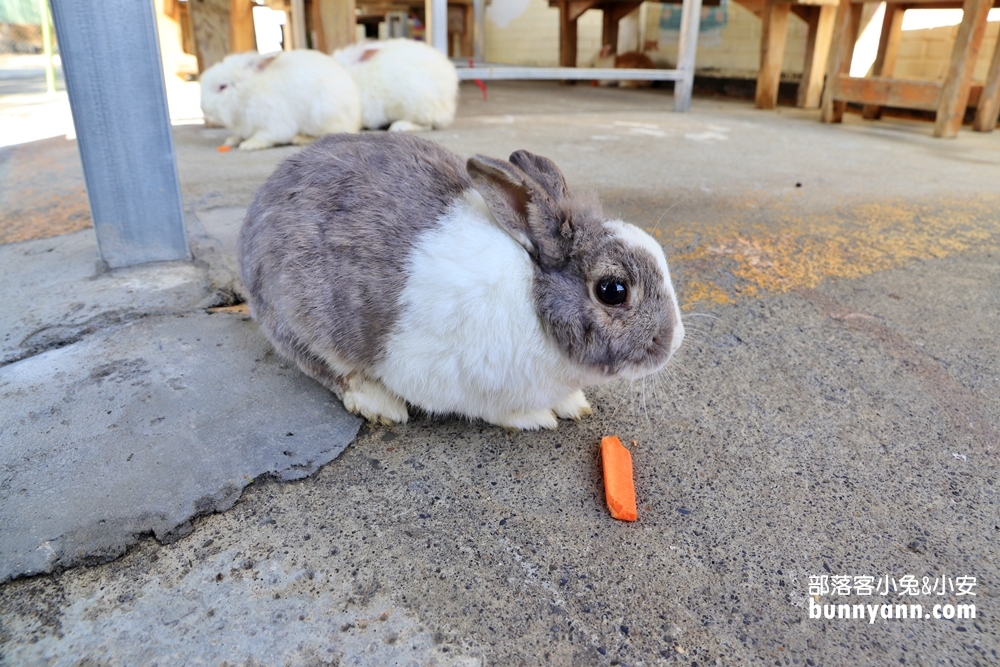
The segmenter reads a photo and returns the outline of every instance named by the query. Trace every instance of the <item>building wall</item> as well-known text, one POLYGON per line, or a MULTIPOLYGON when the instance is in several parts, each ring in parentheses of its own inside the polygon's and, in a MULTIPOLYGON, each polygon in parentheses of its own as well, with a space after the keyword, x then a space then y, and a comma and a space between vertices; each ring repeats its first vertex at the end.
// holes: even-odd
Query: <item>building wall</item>
MULTIPOLYGON (((557 66, 559 59, 559 42, 558 9, 548 7, 547 0, 492 0, 487 9, 485 44, 485 57, 490 62, 537 66, 557 66)), ((585 66, 597 53, 601 47, 602 15, 600 11, 594 10, 585 13, 578 22, 578 65, 585 66)))
MULTIPOLYGON (((487 61, 526 65, 554 66, 558 64, 558 10, 548 7, 547 0, 492 0, 487 11, 485 43, 487 61)), ((755 78, 759 65, 761 22, 754 14, 729 0, 725 12, 725 22, 721 28, 700 33, 696 67, 700 73, 731 77, 755 78)), ((925 79, 940 79, 947 69, 957 25, 927 29, 905 30, 902 37, 895 74, 901 77, 925 79)), ((676 58, 676 33, 659 30, 664 5, 646 2, 645 40, 648 48, 654 40, 657 46, 648 52, 661 66, 672 67, 676 58)), ((805 54, 806 24, 793 14, 790 18, 782 76, 794 78, 801 74, 805 54)), ((601 12, 592 9, 579 20, 578 66, 586 65, 601 47, 601 12)), ((984 80, 1000 31, 1000 14, 988 26, 974 75, 976 81, 984 80)), ((862 26, 867 25, 878 6, 871 2, 866 8, 862 26)))
MULTIPOLYGON (((901 77, 934 80, 943 78, 947 71, 958 26, 945 27, 919 30, 905 31, 900 46, 895 73, 901 77)), ((989 22, 973 75, 973 81, 983 82, 986 76, 992 55, 997 47, 998 33, 1000 33, 1000 22, 989 22)))

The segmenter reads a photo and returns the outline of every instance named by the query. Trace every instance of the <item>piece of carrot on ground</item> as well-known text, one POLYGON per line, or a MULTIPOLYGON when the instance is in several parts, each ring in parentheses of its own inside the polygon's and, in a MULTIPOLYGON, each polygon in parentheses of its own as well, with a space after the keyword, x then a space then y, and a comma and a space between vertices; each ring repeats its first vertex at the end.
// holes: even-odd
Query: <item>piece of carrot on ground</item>
POLYGON ((601 454, 603 467, 606 501, 612 517, 619 520, 628 521, 635 521, 637 517, 637 510, 633 476, 633 471, 631 455, 628 449, 624 447, 617 436, 604 436, 601 443, 601 454))

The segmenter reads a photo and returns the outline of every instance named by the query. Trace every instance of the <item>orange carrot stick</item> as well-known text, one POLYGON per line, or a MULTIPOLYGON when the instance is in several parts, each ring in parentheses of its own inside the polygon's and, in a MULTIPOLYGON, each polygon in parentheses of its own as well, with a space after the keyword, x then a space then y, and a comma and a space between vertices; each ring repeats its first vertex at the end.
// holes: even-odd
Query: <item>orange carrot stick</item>
POLYGON ((604 436, 602 440, 601 447, 606 501, 612 517, 619 520, 628 521, 635 521, 637 517, 637 511, 633 477, 633 471, 631 455, 628 449, 624 447, 617 436, 604 436))

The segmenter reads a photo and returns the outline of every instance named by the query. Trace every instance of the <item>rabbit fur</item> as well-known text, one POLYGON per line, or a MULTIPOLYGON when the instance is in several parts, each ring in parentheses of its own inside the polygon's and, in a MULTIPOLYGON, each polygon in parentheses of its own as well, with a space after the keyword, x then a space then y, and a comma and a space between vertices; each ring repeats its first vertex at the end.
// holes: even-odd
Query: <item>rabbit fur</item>
POLYGON ((351 76, 329 56, 313 50, 295 50, 264 55, 253 52, 234 54, 206 70, 201 77, 201 104, 206 120, 223 125, 233 133, 224 143, 230 146, 238 145, 242 150, 255 150, 283 144, 306 144, 327 133, 359 131, 361 126, 361 109, 359 93, 351 76))
POLYGON ((351 73, 360 92, 364 127, 370 129, 388 128, 393 131, 415 131, 444 128, 450 125, 455 118, 458 90, 458 79, 455 67, 444 54, 425 43, 402 38, 360 43, 339 50, 332 56, 351 73))
POLYGON ((406 422, 409 405, 433 414, 458 414, 515 429, 555 428, 558 418, 581 418, 592 411, 581 389, 617 378, 637 378, 661 369, 683 340, 684 329, 662 247, 637 227, 604 215, 595 199, 572 195, 554 162, 521 150, 505 161, 478 155, 466 161, 436 144, 403 132, 328 136, 282 163, 256 194, 239 235, 240 272, 252 314, 277 351, 334 392, 349 410, 382 423, 406 422), (609 275, 627 285, 628 301, 614 307, 602 302, 597 292, 609 275))

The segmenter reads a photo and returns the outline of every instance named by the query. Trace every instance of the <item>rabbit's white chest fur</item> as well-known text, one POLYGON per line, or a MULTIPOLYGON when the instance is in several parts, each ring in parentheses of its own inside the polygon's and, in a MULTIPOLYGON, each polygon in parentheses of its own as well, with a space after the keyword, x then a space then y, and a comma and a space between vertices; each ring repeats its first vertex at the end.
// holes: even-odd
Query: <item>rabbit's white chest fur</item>
POLYGON ((532 295, 534 266, 524 249, 494 223, 481 195, 470 190, 435 230, 425 235, 412 252, 408 269, 408 279, 401 297, 401 316, 387 342, 386 353, 374 370, 387 388, 411 404, 434 413, 458 413, 495 421, 508 414, 550 409, 584 386, 600 383, 602 377, 569 361, 545 334, 538 319, 532 295))

